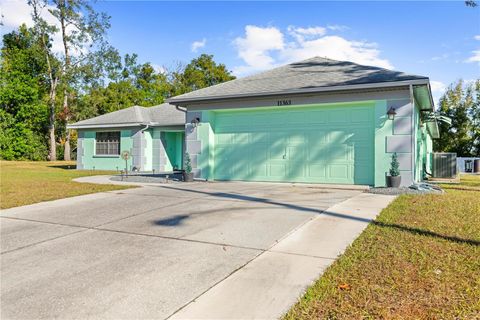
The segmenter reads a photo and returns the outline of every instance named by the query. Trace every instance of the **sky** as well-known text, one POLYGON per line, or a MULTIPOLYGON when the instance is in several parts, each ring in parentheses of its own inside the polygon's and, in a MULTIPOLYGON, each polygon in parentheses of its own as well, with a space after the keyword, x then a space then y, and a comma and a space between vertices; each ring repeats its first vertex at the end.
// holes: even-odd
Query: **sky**
MULTIPOLYGON (((465 6, 464 1, 418 1, 334 2, 317 1, 303 2, 199 2, 129 1, 101 1, 94 4, 95 8, 111 16, 111 26, 106 36, 109 42, 123 54, 138 53, 140 62, 151 62, 157 69, 172 68, 179 62, 186 63, 203 53, 213 54, 215 61, 225 64, 236 76, 240 77, 288 63, 318 56, 376 66, 429 77, 436 102, 446 87, 460 78, 469 81, 480 78, 480 6, 473 8, 465 6)), ((0 34, 8 32, 24 22, 31 25, 30 11, 26 0, 0 0, 0 7, 3 25, 0 34)), ((61 50, 57 39, 53 49, 61 50)))

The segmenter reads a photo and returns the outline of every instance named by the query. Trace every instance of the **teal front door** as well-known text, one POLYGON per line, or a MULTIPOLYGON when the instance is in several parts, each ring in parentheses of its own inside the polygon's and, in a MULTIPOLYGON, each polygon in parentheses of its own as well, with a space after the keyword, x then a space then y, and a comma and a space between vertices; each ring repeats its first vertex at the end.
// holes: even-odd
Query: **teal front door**
POLYGON ((214 176, 216 180, 234 180, 354 184, 373 185, 374 173, 373 167, 374 149, 373 106, 364 104, 352 106, 318 107, 259 110, 251 111, 220 111, 215 116, 215 159, 214 176))

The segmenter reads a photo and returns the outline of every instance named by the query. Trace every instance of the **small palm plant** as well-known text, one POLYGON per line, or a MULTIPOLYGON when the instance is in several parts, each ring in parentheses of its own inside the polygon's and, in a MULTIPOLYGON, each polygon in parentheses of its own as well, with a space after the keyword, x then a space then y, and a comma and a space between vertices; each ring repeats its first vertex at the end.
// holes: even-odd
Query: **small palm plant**
POLYGON ((185 155, 185 171, 187 174, 192 172, 191 159, 189 154, 188 151, 185 155))
POLYGON ((396 153, 393 153, 391 163, 390 165, 389 176, 387 176, 387 186, 390 187, 398 188, 400 186, 401 182, 401 178, 399 168, 399 164, 400 166, 396 153))
POLYGON ((390 176, 395 177, 400 175, 398 158, 397 155, 397 153, 393 153, 392 157, 390 171, 389 169, 390 176))
POLYGON ((185 153, 184 166, 184 170, 183 177, 185 182, 192 182, 193 180, 193 175, 192 170, 191 159, 189 153, 185 153))

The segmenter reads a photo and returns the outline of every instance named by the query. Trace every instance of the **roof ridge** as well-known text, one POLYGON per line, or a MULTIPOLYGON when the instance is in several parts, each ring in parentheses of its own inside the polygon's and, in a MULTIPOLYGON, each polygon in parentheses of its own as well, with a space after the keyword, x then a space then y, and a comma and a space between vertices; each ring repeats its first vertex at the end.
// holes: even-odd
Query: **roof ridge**
POLYGON ((138 122, 144 122, 143 113, 140 108, 144 108, 141 106, 135 105, 132 107, 135 113, 135 117, 138 122))

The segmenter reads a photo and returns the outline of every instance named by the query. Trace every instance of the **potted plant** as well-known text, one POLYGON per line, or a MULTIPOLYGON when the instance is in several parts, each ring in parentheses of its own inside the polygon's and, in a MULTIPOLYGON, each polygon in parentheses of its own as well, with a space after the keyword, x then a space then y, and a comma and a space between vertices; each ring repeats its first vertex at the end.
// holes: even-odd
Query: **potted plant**
POLYGON ((188 151, 185 155, 185 159, 184 163, 185 167, 184 169, 183 176, 185 182, 192 182, 193 180, 193 175, 191 163, 191 159, 189 154, 188 151))
POLYGON ((389 172, 390 176, 387 176, 387 186, 390 187, 398 188, 399 187, 401 182, 401 178, 399 168, 399 164, 398 160, 397 155, 396 153, 393 153, 392 157, 391 166, 389 172))

